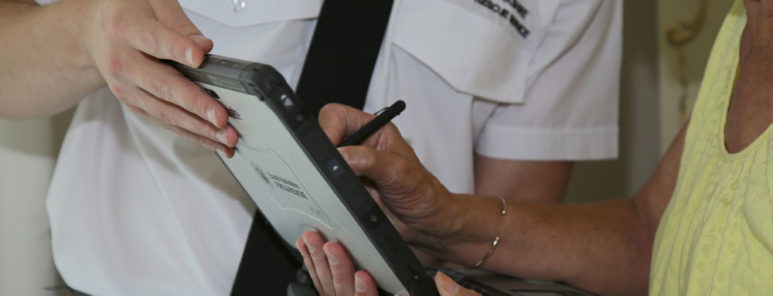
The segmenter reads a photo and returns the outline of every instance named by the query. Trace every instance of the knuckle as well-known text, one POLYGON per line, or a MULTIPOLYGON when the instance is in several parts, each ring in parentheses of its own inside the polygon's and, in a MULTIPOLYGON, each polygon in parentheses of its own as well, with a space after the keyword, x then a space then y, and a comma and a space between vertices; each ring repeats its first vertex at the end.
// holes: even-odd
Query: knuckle
POLYGON ((109 87, 110 90, 116 98, 122 101, 123 101, 127 98, 127 94, 124 88, 121 87, 114 84, 110 84, 109 87))
POLYGON ((335 286, 341 285, 345 283, 344 279, 341 277, 344 275, 336 276, 338 275, 334 273, 332 277, 333 283, 335 286))
POLYGON ((319 116, 322 117, 322 116, 326 116, 334 114, 333 112, 336 112, 335 104, 334 103, 324 104, 323 106, 320 110, 319 116))
POLYGON ((121 77, 124 71, 124 66, 123 62, 119 57, 115 55, 111 55, 105 59, 105 65, 107 73, 107 74, 113 77, 121 77))
MULTIPOLYGON (((128 29, 126 20, 126 16, 122 13, 118 12, 114 13, 106 12, 103 17, 102 26, 107 34, 110 35, 107 37, 113 37, 113 38, 125 36, 128 29)), ((106 8, 109 10, 110 8, 106 8)))
POLYGON ((146 53, 153 54, 159 51, 159 40, 157 36, 152 32, 144 31, 139 33, 137 37, 138 39, 137 41, 143 46, 146 53))
POLYGON ((180 17, 177 17, 170 21, 170 28, 178 32, 183 32, 183 33, 190 30, 190 27, 194 26, 192 24, 188 18, 184 16, 180 17))
POLYGON ((334 120, 338 121, 345 122, 346 115, 347 111, 344 106, 344 105, 336 103, 328 103, 323 106, 320 110, 319 116, 320 118, 324 116, 328 118, 336 119, 334 120))
POLYGON ((152 78, 148 80, 148 87, 150 92, 156 95, 160 99, 168 101, 172 101, 172 93, 170 89, 169 84, 162 79, 152 79, 152 78))
POLYGON ((166 110, 160 110, 156 113, 156 117, 161 121, 174 126, 178 126, 176 118, 170 111, 166 110))

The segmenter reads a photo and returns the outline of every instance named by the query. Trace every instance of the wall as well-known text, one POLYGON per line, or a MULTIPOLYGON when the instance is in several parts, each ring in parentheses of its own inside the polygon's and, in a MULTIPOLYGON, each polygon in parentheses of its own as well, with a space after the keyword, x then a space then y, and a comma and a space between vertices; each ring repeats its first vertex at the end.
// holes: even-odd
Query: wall
MULTIPOLYGON (((659 30, 658 47, 660 58, 659 82, 660 86, 660 117, 661 139, 660 151, 663 153, 684 122, 679 114, 679 100, 682 93, 682 87, 679 81, 678 49, 671 46, 665 37, 668 29, 677 27, 682 23, 687 22, 698 17, 702 0, 686 0, 682 1, 664 0, 659 0, 659 9, 658 26, 659 30)), ((726 14, 733 2, 726 0, 706 0, 706 8, 705 19, 702 27, 693 40, 684 47, 686 60, 685 69, 687 80, 687 113, 691 110, 698 92, 706 62, 716 35, 726 14)))
POLYGON ((623 44, 623 58, 621 72, 620 115, 620 155, 619 160, 595 162, 581 162, 576 165, 567 196, 568 202, 582 202, 632 196, 644 183, 658 163, 660 139, 658 125, 659 119, 658 115, 659 105, 658 95, 656 25, 657 3, 653 1, 625 1, 624 5, 623 44))
POLYGON ((71 114, 67 113, 55 117, 20 121, 4 120, 0 119, 0 295, 65 295, 61 282, 54 268, 51 255, 49 225, 44 206, 45 197, 59 147, 71 114))
MULTIPOLYGON (((702 0, 688 0, 682 1, 661 0, 657 1, 624 1, 623 62, 621 72, 620 133, 620 158, 614 161, 578 163, 566 199, 571 202, 580 202, 634 195, 639 188, 644 184, 683 123, 679 110, 679 100, 683 90, 679 78, 678 50, 667 42, 666 30, 696 18, 702 0)), ((733 1, 721 0, 706 0, 706 10, 704 22, 694 39, 684 47, 685 66, 687 81, 687 113, 691 110, 700 85, 705 65, 716 34, 727 12, 733 1)))

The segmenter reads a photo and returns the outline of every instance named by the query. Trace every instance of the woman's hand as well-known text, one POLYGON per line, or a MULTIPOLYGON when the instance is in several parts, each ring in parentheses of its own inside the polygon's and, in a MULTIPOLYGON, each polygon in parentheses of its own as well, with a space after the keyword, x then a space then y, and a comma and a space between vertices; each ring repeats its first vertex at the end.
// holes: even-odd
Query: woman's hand
POLYGON ((89 1, 83 16, 86 20, 83 28, 84 50, 88 58, 97 69, 115 96, 131 110, 155 121, 179 134, 192 139, 210 149, 218 151, 230 157, 238 138, 236 131, 227 124, 228 114, 220 103, 208 95, 197 85, 184 77, 173 68, 157 61, 161 59, 168 59, 193 67, 198 67, 204 59, 204 54, 213 48, 212 41, 203 36, 187 17, 177 2, 172 0, 111 0, 107 1, 89 1))
MULTIPOLYGON (((450 193, 432 174, 427 171, 419 161, 413 150, 405 141, 395 126, 390 123, 379 130, 360 145, 339 148, 339 152, 357 175, 363 177, 369 191, 404 238, 411 244, 434 249, 442 249, 444 245, 439 243, 438 239, 449 235, 461 227, 453 224, 458 213, 450 193)), ((344 105, 330 104, 322 108, 319 117, 320 125, 332 142, 336 145, 371 120, 374 116, 344 105)))
MULTIPOLYGON (((308 231, 294 243, 303 256, 305 265, 309 271, 315 287, 319 294, 324 296, 343 295, 373 296, 378 295, 378 290, 372 277, 365 271, 355 271, 351 258, 340 244, 336 242, 326 242, 318 232, 308 231)), ((441 272, 437 272, 434 279, 436 285, 441 296, 467 296, 480 295, 473 291, 465 289, 441 272)))

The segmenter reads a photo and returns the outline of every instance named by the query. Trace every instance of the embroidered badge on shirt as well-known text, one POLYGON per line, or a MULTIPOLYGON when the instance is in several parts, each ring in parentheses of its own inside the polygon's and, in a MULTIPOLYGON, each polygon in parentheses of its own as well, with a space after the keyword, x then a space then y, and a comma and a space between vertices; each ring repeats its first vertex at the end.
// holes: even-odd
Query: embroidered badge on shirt
POLYGON ((489 10, 489 14, 500 18, 508 23, 517 31, 519 35, 525 39, 530 35, 531 31, 526 26, 524 21, 529 14, 529 10, 517 0, 456 0, 459 1, 470 1, 479 5, 479 7, 489 10))

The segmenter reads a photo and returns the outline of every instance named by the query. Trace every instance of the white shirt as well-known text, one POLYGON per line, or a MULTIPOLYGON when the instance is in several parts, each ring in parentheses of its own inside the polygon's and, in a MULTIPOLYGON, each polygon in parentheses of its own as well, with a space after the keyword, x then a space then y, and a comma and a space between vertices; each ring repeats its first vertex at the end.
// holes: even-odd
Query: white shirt
MULTIPOLYGON (((371 83, 364 110, 373 112, 398 99, 406 100, 407 110, 394 120, 425 166, 453 192, 473 192, 473 155, 525 160, 574 160, 612 158, 617 156, 617 103, 620 57, 621 1, 578 0, 395 0, 392 16, 371 83)), ((55 264, 66 282, 75 289, 96 295, 221 295, 229 293, 255 208, 213 153, 126 110, 105 87, 81 101, 62 148, 48 197, 55 264)), ((192 20, 216 44, 213 53, 270 64, 279 70, 291 84, 296 86, 322 0, 262 0, 208 1, 184 0, 180 2, 192 20)))

